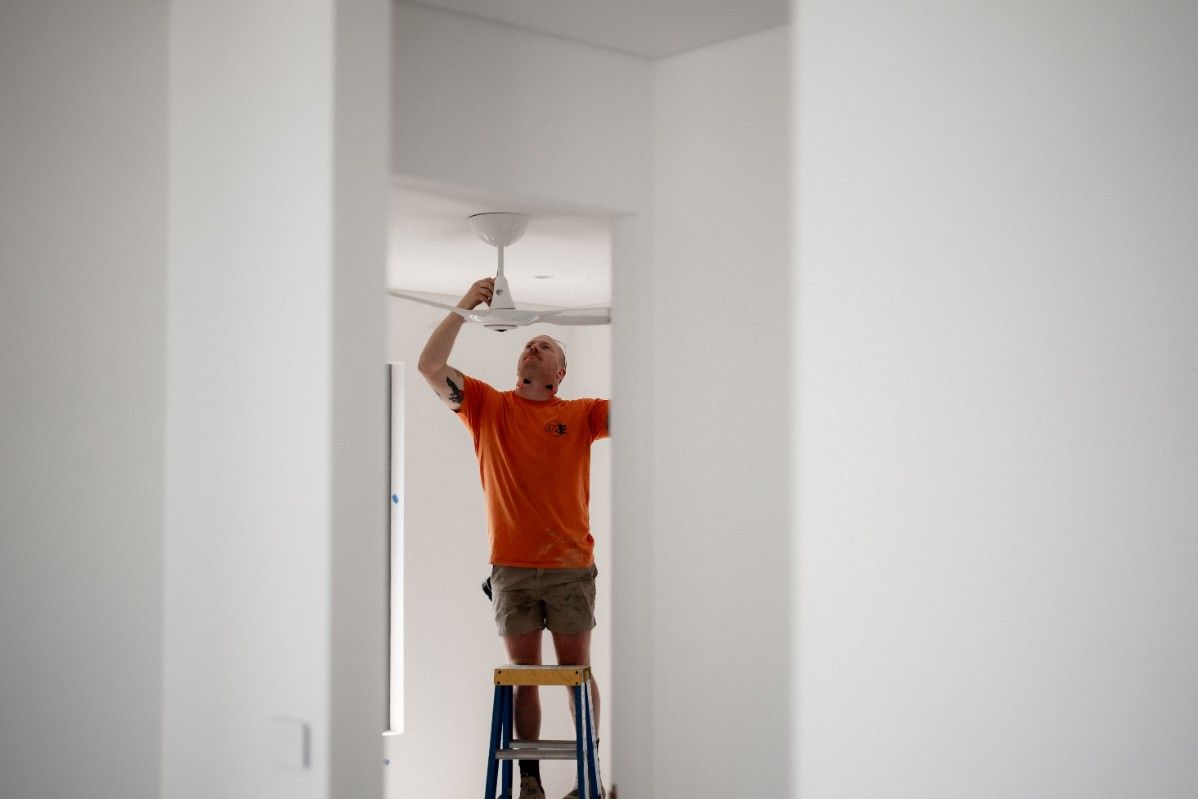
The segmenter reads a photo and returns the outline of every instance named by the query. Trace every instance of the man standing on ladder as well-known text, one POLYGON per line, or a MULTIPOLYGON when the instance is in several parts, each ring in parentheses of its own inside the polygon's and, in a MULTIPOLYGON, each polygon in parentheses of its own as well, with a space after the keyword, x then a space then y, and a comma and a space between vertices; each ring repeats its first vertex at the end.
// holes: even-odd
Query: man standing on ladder
MULTIPOLYGON (((513 665, 542 665, 542 630, 549 629, 559 665, 590 665, 590 637, 595 624, 595 569, 589 522, 589 471, 591 443, 608 435, 609 401, 602 399, 561 400, 556 393, 566 374, 566 357, 561 343, 543 334, 529 340, 518 358, 516 388, 502 392, 451 367, 447 362, 464 318, 451 312, 432 333, 419 359, 419 371, 442 400, 461 418, 473 435, 488 514, 492 572, 489 582, 497 628, 513 665)), ((521 740, 539 740, 541 713, 537 686, 518 686, 515 695, 515 734, 521 740)), ((520 760, 520 799, 544 799, 537 760, 520 760)), ((467 311, 491 300, 495 279, 485 278, 475 282, 457 305, 467 311)), ((592 679, 595 728, 599 723, 599 694, 592 679)), ((577 786, 565 799, 578 796, 577 786)))

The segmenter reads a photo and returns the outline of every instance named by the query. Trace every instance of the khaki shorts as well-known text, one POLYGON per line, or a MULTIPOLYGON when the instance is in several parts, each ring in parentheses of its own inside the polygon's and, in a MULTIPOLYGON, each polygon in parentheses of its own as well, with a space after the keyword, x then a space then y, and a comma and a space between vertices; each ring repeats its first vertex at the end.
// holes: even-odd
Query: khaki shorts
POLYGON ((563 634, 578 634, 589 631, 596 626, 595 610, 597 568, 593 566, 582 569, 537 569, 494 565, 491 576, 492 602, 499 634, 505 637, 544 629, 563 634))

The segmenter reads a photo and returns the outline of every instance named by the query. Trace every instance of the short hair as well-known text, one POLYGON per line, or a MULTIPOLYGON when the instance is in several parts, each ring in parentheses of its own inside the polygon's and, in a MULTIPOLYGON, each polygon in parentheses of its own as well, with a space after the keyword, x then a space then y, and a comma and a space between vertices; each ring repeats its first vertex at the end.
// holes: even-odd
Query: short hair
POLYGON ((552 340, 559 348, 562 360, 562 365, 564 369, 567 366, 566 359, 566 353, 564 343, 557 339, 549 336, 550 340, 552 340))

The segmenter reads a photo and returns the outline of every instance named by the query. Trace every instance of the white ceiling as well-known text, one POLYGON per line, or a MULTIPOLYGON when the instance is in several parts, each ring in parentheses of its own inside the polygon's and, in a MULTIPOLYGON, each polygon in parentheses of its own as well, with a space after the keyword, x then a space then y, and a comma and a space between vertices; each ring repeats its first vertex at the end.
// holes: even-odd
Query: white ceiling
POLYGON ((440 9, 654 59, 686 51, 789 22, 791 0, 418 0, 403 0, 411 4, 440 9))
POLYGON ((434 295, 456 302, 476 279, 496 274, 498 250, 477 237, 466 219, 472 214, 487 211, 517 211, 531 214, 528 230, 520 240, 504 249, 505 271, 517 307, 608 305, 611 300, 611 222, 606 216, 552 213, 545 210, 506 204, 502 207, 441 192, 411 186, 398 181, 393 185, 387 283, 390 288, 434 295))

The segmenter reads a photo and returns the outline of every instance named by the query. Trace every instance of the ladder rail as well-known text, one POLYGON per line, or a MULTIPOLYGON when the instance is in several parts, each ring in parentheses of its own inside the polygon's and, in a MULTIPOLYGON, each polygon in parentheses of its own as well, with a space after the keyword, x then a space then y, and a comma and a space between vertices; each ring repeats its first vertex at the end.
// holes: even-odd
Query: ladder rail
POLYGON ((595 724, 592 700, 592 675, 588 666, 533 666, 509 665, 494 670, 495 700, 493 710, 491 743, 488 761, 486 799, 495 799, 496 779, 500 778, 503 799, 510 799, 512 783, 512 760, 575 760, 577 765, 577 783, 581 799, 598 799, 601 790, 595 724), (569 688, 574 700, 574 740, 521 740, 513 738, 514 687, 521 685, 562 685, 569 688))

